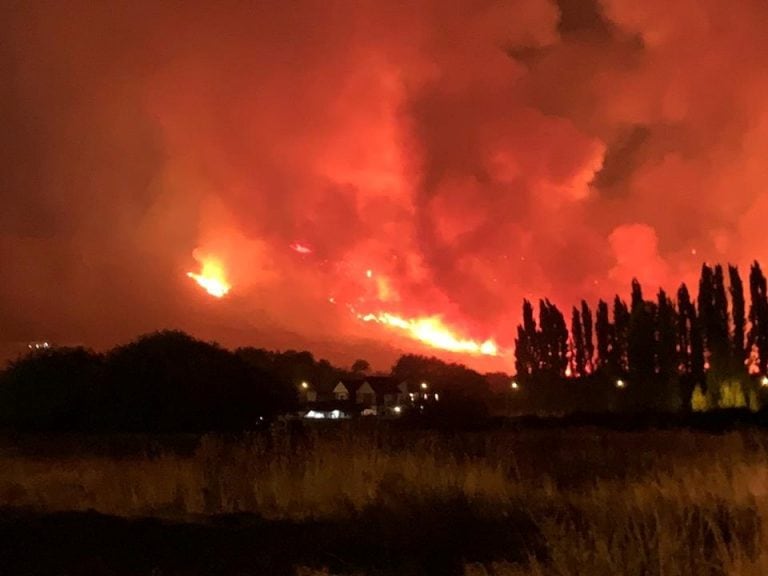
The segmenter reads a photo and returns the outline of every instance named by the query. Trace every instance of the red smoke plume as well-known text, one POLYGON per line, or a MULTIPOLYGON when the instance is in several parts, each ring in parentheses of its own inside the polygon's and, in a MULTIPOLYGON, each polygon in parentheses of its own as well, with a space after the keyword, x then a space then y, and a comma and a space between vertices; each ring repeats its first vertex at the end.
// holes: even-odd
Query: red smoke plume
POLYGON ((480 367, 512 369, 511 349, 522 297, 548 296, 560 305, 625 292, 634 274, 652 291, 694 277, 702 260, 743 263, 765 256, 768 242, 761 229, 767 205, 768 105, 765 100, 768 5, 761 1, 534 1, 306 2, 283 3, 195 3, 182 6, 143 1, 101 7, 92 3, 11 3, 0 10, 3 135, 2 173, 0 323, 6 348, 42 338, 100 347, 155 328, 176 326, 227 344, 309 347, 338 361, 365 355, 383 369, 408 342, 395 332, 355 316, 385 312, 404 318, 437 317, 463 339, 496 342, 506 355, 489 360, 466 359, 480 367), (212 256, 224 263, 233 290, 221 301, 208 300, 183 274, 198 269, 192 253, 212 256))

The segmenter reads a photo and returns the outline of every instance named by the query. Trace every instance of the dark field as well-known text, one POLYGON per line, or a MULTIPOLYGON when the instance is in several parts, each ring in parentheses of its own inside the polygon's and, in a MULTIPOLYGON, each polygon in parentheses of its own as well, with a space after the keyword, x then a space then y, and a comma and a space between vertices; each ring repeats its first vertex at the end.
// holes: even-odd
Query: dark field
POLYGON ((437 574, 559 575, 760 576, 768 573, 768 433, 755 428, 718 434, 680 429, 629 431, 592 427, 502 429, 445 433, 388 426, 345 423, 302 431, 276 431, 232 437, 136 437, 28 436, 3 439, 0 451, 0 565, 4 574, 128 575, 287 574, 437 574))

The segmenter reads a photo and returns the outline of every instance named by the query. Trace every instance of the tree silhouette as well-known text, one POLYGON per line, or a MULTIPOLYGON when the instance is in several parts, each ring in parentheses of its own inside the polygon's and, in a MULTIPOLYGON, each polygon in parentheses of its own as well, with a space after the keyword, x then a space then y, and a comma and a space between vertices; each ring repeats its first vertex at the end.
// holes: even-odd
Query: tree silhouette
POLYGON ((112 350, 106 357, 103 385, 99 396, 101 427, 124 430, 174 432, 184 431, 233 430, 251 427, 281 411, 283 406, 275 405, 271 391, 275 383, 274 375, 255 365, 250 366, 235 354, 214 344, 203 342, 177 331, 165 331, 143 336, 128 344, 112 350))
POLYGON ((659 396, 658 407, 670 409, 675 409, 679 407, 682 401, 679 386, 678 356, 677 349, 677 314, 673 303, 668 297, 664 290, 660 289, 657 296, 656 315, 656 367, 658 376, 655 380, 657 385, 653 391, 659 396))
POLYGON ((654 376, 655 370, 655 325, 654 320, 656 307, 653 303, 644 301, 641 286, 635 278, 632 282, 632 303, 628 341, 629 374, 633 384, 633 394, 644 397, 648 395, 648 391, 643 389, 649 386, 654 376))
POLYGON ((548 300, 540 300, 539 307, 540 344, 539 354, 542 371, 547 378, 554 379, 565 376, 568 360, 567 354, 568 350, 568 340, 569 334, 565 320, 559 309, 548 300))
POLYGON ((91 425, 90 418, 93 407, 94 394, 100 382, 104 357, 84 348, 56 348, 33 352, 22 358, 11 363, 3 374, 0 383, 0 426, 21 430, 36 430, 57 431, 88 430, 91 425))
POLYGON ((748 351, 762 374, 768 373, 768 293, 765 276, 755 261, 750 270, 749 286, 751 299, 747 323, 745 289, 737 267, 728 264, 728 287, 722 265, 702 265, 697 299, 694 303, 686 284, 681 284, 677 292, 677 303, 661 288, 653 301, 644 299, 639 281, 633 279, 629 307, 618 294, 613 298, 611 322, 609 304, 602 300, 598 302, 594 319, 586 300, 571 310, 570 333, 561 313, 548 299, 539 300, 538 326, 533 318, 533 308, 526 299, 523 306, 524 320, 518 328, 516 363, 519 376, 535 381, 558 382, 566 375, 566 368, 575 376, 591 375, 588 381, 614 385, 619 379, 629 378, 630 388, 623 396, 634 401, 636 407, 669 409, 682 403, 688 407, 695 387, 708 396, 708 406, 718 406, 722 388, 728 384, 728 395, 739 385, 754 410, 759 400, 755 384, 748 379, 745 367, 748 351))
POLYGON ((351 371, 356 374, 363 374, 369 372, 371 369, 370 363, 364 359, 358 359, 353 363, 351 367, 351 371))
POLYGON ((596 316, 595 328, 597 344, 597 364, 600 369, 606 369, 610 364, 609 360, 612 352, 611 341, 611 326, 609 318, 609 311, 608 304, 601 299, 598 304, 596 316))
POLYGON ((614 297, 613 312, 613 333, 611 359, 612 372, 616 375, 628 373, 628 340, 630 324, 630 314, 626 303, 620 299, 618 295, 614 297))
POLYGON ((717 383, 727 376, 729 365, 729 350, 730 346, 729 337, 727 301, 725 291, 722 267, 718 265, 714 269, 705 264, 702 268, 699 286, 698 305, 698 311, 703 331, 705 355, 709 364, 710 380, 717 383))
POLYGON ((575 376, 584 376, 586 363, 585 356, 584 335, 582 330, 581 315, 579 309, 574 307, 572 311, 571 333, 572 345, 572 371, 575 376))
POLYGON ((400 357, 392 370, 392 376, 398 381, 408 381, 414 383, 427 382, 430 393, 440 393, 440 402, 426 402, 420 415, 427 420, 439 425, 449 426, 477 424, 487 415, 487 400, 489 392, 488 380, 477 372, 460 364, 444 362, 438 358, 407 354, 400 357))
POLYGON ((766 280, 758 262, 754 262, 750 271, 750 287, 751 303, 749 317, 751 326, 749 334, 749 343, 757 348, 759 357, 758 363, 761 375, 768 371, 768 295, 766 289, 766 280))
POLYGON ((591 310, 588 304, 585 300, 582 300, 581 305, 581 313, 585 355, 585 359, 586 365, 590 372, 594 372, 595 362, 594 356, 595 354, 595 347, 593 337, 593 319, 591 310))
POLYGON ((746 324, 745 311, 746 310, 743 284, 737 267, 729 265, 729 290, 731 295, 733 327, 732 346, 732 353, 735 363, 742 366, 746 357, 745 342, 745 328, 746 324))
POLYGON ((539 360, 538 347, 539 341, 536 324, 534 317, 533 307, 528 300, 523 300, 523 323, 517 327, 517 337, 515 343, 515 366, 518 379, 524 382, 530 381, 534 375, 538 375, 539 365, 539 360))
POLYGON ((692 327, 695 321, 695 309, 691 306, 690 296, 686 285, 684 283, 678 288, 677 296, 679 315, 676 334, 677 338, 677 350, 679 358, 679 366, 682 373, 688 375, 693 372, 692 363, 691 338, 691 333, 692 327))

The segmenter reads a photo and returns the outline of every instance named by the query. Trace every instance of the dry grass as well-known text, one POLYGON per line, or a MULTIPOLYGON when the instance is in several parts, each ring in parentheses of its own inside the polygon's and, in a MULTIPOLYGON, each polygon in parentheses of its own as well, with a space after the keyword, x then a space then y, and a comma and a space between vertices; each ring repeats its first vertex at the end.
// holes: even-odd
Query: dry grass
POLYGON ((371 507, 397 509, 399 499, 428 502, 424 509, 460 498, 482 514, 504 515, 521 510, 537 528, 543 544, 524 565, 495 562, 467 565, 467 575, 532 576, 682 576, 686 575, 753 576, 768 574, 768 456, 760 435, 733 433, 719 437, 685 432, 609 433, 589 430, 558 432, 495 433, 487 436, 447 438, 415 433, 410 437, 346 430, 331 435, 312 434, 298 445, 285 436, 249 436, 235 442, 204 436, 192 456, 181 456, 169 451, 153 456, 98 457, 78 454, 57 458, 0 453, 0 505, 45 511, 86 510, 127 517, 152 516, 180 519, 226 513, 249 512, 271 519, 302 521, 352 518, 371 507))

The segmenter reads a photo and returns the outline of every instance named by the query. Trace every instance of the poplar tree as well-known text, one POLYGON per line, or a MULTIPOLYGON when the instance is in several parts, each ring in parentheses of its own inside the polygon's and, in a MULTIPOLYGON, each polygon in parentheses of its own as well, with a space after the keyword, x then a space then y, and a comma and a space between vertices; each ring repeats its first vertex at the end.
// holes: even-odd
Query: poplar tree
POLYGON ((753 344, 758 349, 760 373, 764 375, 768 367, 768 298, 766 290, 766 279, 757 261, 754 261, 750 271, 750 290, 751 302, 749 316, 751 326, 749 336, 750 348, 753 344))
POLYGON ((613 308, 613 322, 611 360, 615 375, 628 372, 628 339, 630 320, 630 314, 626 304, 617 294, 614 299, 613 308))
POLYGON ((704 383, 704 348, 702 332, 697 312, 687 287, 683 282, 678 291, 678 308, 679 312, 678 333, 678 350, 684 373, 683 381, 684 385, 683 394, 684 399, 690 398, 696 388, 702 391, 704 383))
MULTIPOLYGON (((632 282, 632 289, 630 323, 627 346, 630 377, 635 384, 648 384, 655 372, 655 328, 654 324, 655 306, 652 302, 644 302, 641 286, 635 278, 632 282)), ((646 400, 641 393, 638 393, 638 400, 646 400)))
POLYGON ((704 340, 704 346, 709 363, 709 369, 717 382, 728 376, 729 342, 728 316, 727 301, 725 290, 722 267, 718 265, 713 269, 704 263, 702 270, 699 284, 698 309, 704 340))
POLYGON ((568 363, 568 329, 563 315, 555 305, 546 299, 539 302, 539 321, 541 346, 540 350, 542 370, 550 378, 564 377, 568 363))
POLYGON ((656 366, 660 382, 664 384, 667 395, 676 394, 676 387, 678 372, 677 339, 677 314, 673 303, 668 297, 664 290, 660 289, 657 296, 656 319, 656 366))
POLYGON ((524 300, 523 305, 523 323, 517 327, 517 337, 515 343, 515 362, 517 377, 523 381, 531 380, 537 375, 539 368, 539 344, 536 323, 534 319, 533 307, 528 300, 524 300))
POLYGON ((731 297, 731 311, 733 326, 733 331, 731 341, 731 351, 734 367, 743 367, 746 358, 745 341, 746 312, 744 290, 743 284, 737 267, 729 265, 728 269, 729 273, 729 290, 731 297))
POLYGON ((585 355, 584 336, 582 326, 580 310, 574 307, 572 311, 571 331, 573 370, 574 376, 583 376, 585 373, 585 355))
POLYGON ((595 349, 593 337, 593 319, 592 312, 588 304, 585 300, 582 300, 581 305, 581 312, 583 332, 585 356, 585 363, 590 372, 594 372, 595 362, 594 356, 595 354, 595 349))
POLYGON ((611 327, 609 316, 609 309, 608 305, 604 300, 599 300, 596 315, 595 330, 597 345, 597 366, 601 369, 606 369, 610 363, 609 361, 611 353, 611 327))

